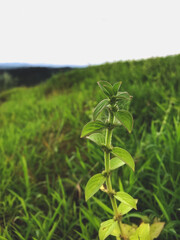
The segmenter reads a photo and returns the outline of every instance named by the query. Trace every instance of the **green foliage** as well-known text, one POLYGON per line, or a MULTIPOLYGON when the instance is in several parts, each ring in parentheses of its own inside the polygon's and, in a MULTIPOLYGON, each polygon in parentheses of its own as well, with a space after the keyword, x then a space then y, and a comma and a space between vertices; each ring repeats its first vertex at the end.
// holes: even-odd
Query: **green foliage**
POLYGON ((86 201, 90 198, 97 192, 104 182, 105 182, 106 178, 100 173, 101 174, 97 174, 92 177, 91 178, 88 182, 85 189, 85 197, 86 201))
MULTIPOLYGON (((120 101, 125 99, 118 96, 129 96, 129 94, 125 92, 126 93, 119 92, 120 87, 121 83, 114 84, 113 86, 109 83, 105 81, 99 81, 98 84, 103 92, 109 99, 105 99, 100 102, 94 110, 93 117, 94 121, 90 122, 84 126, 83 131, 82 129, 81 138, 91 134, 96 131, 106 128, 106 133, 104 137, 102 134, 94 134, 88 137, 90 140, 103 147, 104 155, 104 164, 105 170, 101 173, 97 174, 90 178, 86 186, 85 191, 85 198, 86 202, 90 198, 101 188, 102 191, 107 193, 110 199, 112 206, 114 214, 114 219, 110 219, 102 223, 99 230, 99 239, 104 240, 110 235, 116 236, 116 239, 122 239, 137 240, 135 239, 149 240, 159 236, 162 229, 159 228, 159 233, 154 226, 151 229, 151 234, 150 231, 150 224, 143 223, 136 229, 128 225, 123 226, 122 221, 122 216, 127 213, 133 208, 137 211, 137 200, 127 193, 123 191, 116 192, 116 191, 112 189, 111 177, 111 173, 113 170, 126 164, 134 171, 135 167, 135 164, 133 159, 129 152, 124 149, 117 147, 112 147, 111 143, 112 139, 112 132, 115 127, 118 127, 114 123, 116 119, 130 132, 132 131, 133 121, 132 115, 126 110, 121 110, 118 104, 120 101), (104 123, 96 119, 99 114, 106 106, 108 113, 107 119, 104 119, 104 123), (118 208, 116 200, 119 200, 121 203, 118 208), (116 157, 110 160, 111 154, 116 157), (106 187, 102 186, 106 180, 106 187), (126 227, 128 226, 129 229, 126 234, 126 227), (157 233, 153 234, 153 229, 157 233)), ((99 201, 95 201, 106 211, 110 212, 108 207, 99 201)), ((129 100, 128 98, 125 100, 129 100)))
POLYGON ((129 152, 128 152, 124 149, 118 147, 114 147, 112 150, 112 154, 119 158, 119 159, 125 163, 134 171, 135 167, 135 164, 133 159, 129 152))
POLYGON ((111 159, 110 162, 110 169, 113 170, 114 170, 124 165, 126 163, 120 159, 121 158, 115 157, 111 159))
POLYGON ((137 200, 133 201, 135 200, 133 199, 129 201, 133 203, 131 204, 124 203, 123 201, 122 201, 119 206, 118 209, 119 214, 123 216, 124 215, 127 213, 133 208, 132 205, 135 206, 136 206, 137 202, 137 200))
POLYGON ((150 240, 150 228, 149 224, 143 223, 136 229, 136 232, 132 235, 130 236, 130 240, 136 240, 143 239, 150 240))
POLYGON ((95 120, 97 121, 87 123, 84 127, 81 134, 81 137, 84 137, 100 130, 105 128, 105 124, 102 122, 98 120, 95 120))
POLYGON ((124 110, 119 110, 115 115, 116 117, 120 122, 129 132, 130 133, 131 133, 133 126, 133 120, 132 116, 128 111, 124 110))
POLYGON ((108 105, 109 101, 108 99, 105 99, 103 100, 98 104, 94 110, 93 115, 93 120, 97 120, 96 119, 98 116, 107 105, 108 105))
POLYGON ((88 139, 96 143, 97 145, 102 146, 105 144, 104 138, 103 134, 99 133, 95 133, 93 134, 89 135, 91 136, 87 136, 88 139))
POLYGON ((108 220, 104 222, 102 222, 99 230, 99 239, 102 240, 106 239, 113 231, 116 226, 117 223, 112 219, 108 220))
POLYGON ((163 222, 157 222, 153 223, 150 227, 150 238, 153 239, 157 238, 160 234, 162 230, 164 227, 165 223, 163 222))
POLYGON ((113 87, 113 91, 114 95, 117 95, 119 90, 122 83, 123 82, 118 82, 114 84, 113 87))
POLYGON ((132 208, 136 209, 137 210, 136 204, 136 200, 134 199, 128 194, 124 192, 118 192, 115 194, 115 198, 119 200, 120 202, 124 203, 132 208))
POLYGON ((5 73, 0 73, 0 92, 3 91, 4 91, 10 88, 17 86, 18 82, 18 79, 17 78, 13 78, 8 72, 3 72, 5 73))
POLYGON ((98 84, 104 94, 108 97, 112 97, 114 93, 112 85, 108 82, 106 81, 102 81, 98 82, 98 84))
MULTIPOLYGON (((102 203, 95 201, 93 196, 86 204, 84 197, 84 187, 90 177, 102 171, 103 157, 101 149, 91 141, 85 141, 78 137, 84 123, 90 121, 93 117, 92 109, 103 99, 104 95, 96 87, 97 81, 108 80, 112 85, 122 78, 121 94, 115 97, 121 100, 116 102, 120 108, 132 113, 134 120, 133 132, 129 134, 123 126, 113 129, 113 146, 119 146, 124 149, 128 149, 135 161, 135 174, 123 161, 124 165, 115 169, 111 175, 113 188, 119 191, 125 191, 138 200, 138 211, 132 209, 123 215, 123 226, 126 232, 130 229, 130 223, 135 222, 134 232, 141 221, 151 224, 150 228, 154 223, 167 222, 157 240, 180 240, 179 223, 180 188, 179 184, 180 134, 180 99, 180 55, 163 58, 159 58, 137 61, 119 62, 97 66, 91 66, 81 69, 76 69, 70 72, 56 74, 50 79, 36 87, 26 88, 14 88, 0 93, 0 226, 0 235, 2 239, 14 240, 23 238, 28 239, 44 240, 47 236, 54 240, 65 240, 80 239, 84 240, 97 239, 97 232, 101 222, 113 218, 108 197, 106 193, 97 192, 95 196, 102 203), (129 102, 132 97, 125 92, 126 89, 133 97, 133 101, 129 102), (24 212, 25 208, 29 216, 24 212)), ((108 112, 107 106, 100 113, 96 119, 103 120, 108 112)), ((112 233, 114 237, 119 229, 115 228, 112 233)), ((118 212, 122 212, 119 203, 118 212)), ((128 211, 124 205, 123 210, 128 211)), ((114 125, 120 125, 118 121, 114 125)), ((119 158, 119 164, 123 162, 119 158)))

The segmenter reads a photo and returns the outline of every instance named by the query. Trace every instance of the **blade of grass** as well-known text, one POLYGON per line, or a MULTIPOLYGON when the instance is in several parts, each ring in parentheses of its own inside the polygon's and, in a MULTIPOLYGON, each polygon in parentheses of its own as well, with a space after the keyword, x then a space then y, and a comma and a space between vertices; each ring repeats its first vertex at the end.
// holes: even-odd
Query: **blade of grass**
POLYGON ((28 170, 26 158, 23 156, 21 158, 22 166, 24 174, 25 184, 26 188, 26 192, 27 196, 26 195, 27 199, 30 195, 30 186, 29 179, 28 170))
POLYGON ((170 219, 163 205, 159 199, 156 195, 155 192, 153 195, 159 206, 167 221, 168 221, 169 223, 170 219))

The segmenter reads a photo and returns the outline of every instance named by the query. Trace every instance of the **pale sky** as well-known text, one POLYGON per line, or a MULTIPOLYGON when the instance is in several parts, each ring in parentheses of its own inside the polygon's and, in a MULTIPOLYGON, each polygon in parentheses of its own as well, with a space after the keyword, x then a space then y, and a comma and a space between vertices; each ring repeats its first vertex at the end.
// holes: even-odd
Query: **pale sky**
POLYGON ((5 62, 17 62, 55 64, 66 65, 90 65, 123 60, 139 59, 160 56, 166 56, 180 53, 180 0, 0 0, 0 63, 5 62))

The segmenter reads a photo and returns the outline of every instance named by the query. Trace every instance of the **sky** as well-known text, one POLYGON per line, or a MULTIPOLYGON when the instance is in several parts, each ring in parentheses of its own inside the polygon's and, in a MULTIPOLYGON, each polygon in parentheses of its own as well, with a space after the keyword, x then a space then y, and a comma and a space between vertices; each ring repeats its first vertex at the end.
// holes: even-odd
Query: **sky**
POLYGON ((8 62, 37 63, 65 65, 93 65, 123 60, 128 60, 141 59, 153 57, 180 54, 180 35, 179 31, 180 27, 179 0, 0 0, 0 63, 8 62))

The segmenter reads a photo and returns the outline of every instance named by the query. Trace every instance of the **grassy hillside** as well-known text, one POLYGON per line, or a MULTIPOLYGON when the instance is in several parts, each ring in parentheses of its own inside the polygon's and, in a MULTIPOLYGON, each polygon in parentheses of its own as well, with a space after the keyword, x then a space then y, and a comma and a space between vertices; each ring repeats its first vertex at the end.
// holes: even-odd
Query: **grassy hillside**
POLYGON ((103 97, 97 85, 97 81, 104 80, 114 83, 122 80, 122 90, 128 91, 133 97, 132 102, 127 107, 132 112, 134 119, 134 129, 131 135, 127 134, 123 129, 116 130, 113 145, 121 146, 129 151, 135 159, 136 165, 135 173, 125 167, 119 170, 113 180, 113 185, 122 190, 122 187, 134 197, 139 199, 138 206, 138 211, 132 211, 123 221, 139 223, 143 219, 151 222, 155 219, 167 222, 159 239, 167 240, 180 239, 179 226, 180 222, 178 218, 180 198, 180 189, 179 185, 180 177, 180 122, 180 55, 163 58, 157 58, 139 61, 120 62, 74 70, 56 75, 44 83, 32 88, 16 88, 0 93, 0 239, 14 240, 19 239, 48 240, 97 239, 97 232, 100 222, 107 219, 111 214, 100 206, 97 198, 109 204, 103 193, 96 194, 94 199, 84 203, 84 188, 90 176, 102 170, 103 162, 102 152, 94 144, 80 138, 81 130, 84 124, 91 119, 93 109, 99 100, 103 97))

